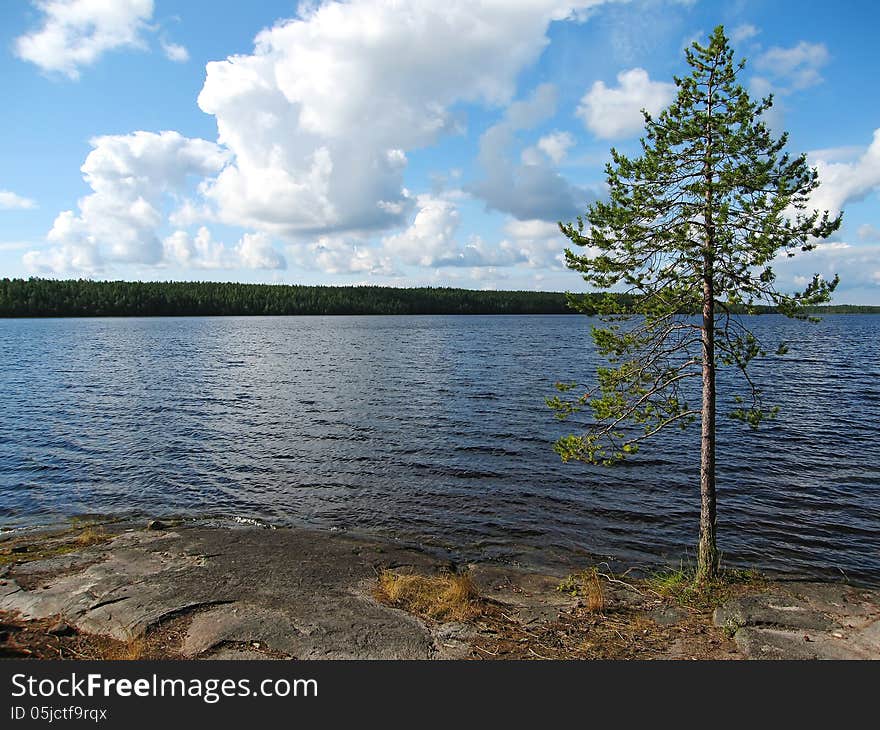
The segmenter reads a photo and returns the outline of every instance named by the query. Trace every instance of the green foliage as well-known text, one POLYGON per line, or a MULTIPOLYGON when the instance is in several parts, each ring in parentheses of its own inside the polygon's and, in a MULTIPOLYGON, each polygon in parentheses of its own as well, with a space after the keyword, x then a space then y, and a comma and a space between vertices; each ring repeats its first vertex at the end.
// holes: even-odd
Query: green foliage
MULTIPOLYGON (((6 279, 0 279, 0 317, 141 316, 291 315, 398 314, 561 314, 574 312, 569 303, 576 300, 578 312, 597 313, 600 301, 607 307, 605 294, 566 294, 554 292, 475 291, 449 288, 339 287, 197 282, 143 282, 31 279, 6 279)), ((632 297, 616 294, 611 296, 616 311, 622 313, 632 306, 632 297)), ((835 307, 828 310, 848 312, 880 311, 878 307, 835 307)), ((771 313, 773 309, 765 306, 758 313, 771 313)))
MULTIPOLYGON (((142 282, 71 280, 31 279, 0 279, 0 316, 12 317, 81 316, 194 316, 229 315, 464 314, 571 314, 563 293, 518 291, 475 291, 447 288, 418 288, 305 286, 199 282, 142 282)), ((589 311, 588 298, 581 303, 589 311)))
POLYGON ((699 612, 710 611, 726 602, 733 596, 739 593, 758 590, 766 586, 768 580, 757 570, 727 568, 720 570, 715 578, 707 582, 698 582, 695 567, 682 564, 678 569, 668 568, 656 572, 641 581, 641 585, 662 598, 669 599, 681 606, 699 612))
MULTIPOLYGON (((562 437, 554 447, 562 458, 610 465, 638 451, 640 442, 669 427, 685 427, 702 414, 688 402, 686 382, 703 377, 708 366, 713 389, 715 367, 733 367, 741 374, 744 390, 730 416, 755 428, 777 410, 763 405, 761 393, 749 375, 748 366, 757 359, 784 355, 787 346, 769 347, 759 341, 739 315, 772 311, 803 319, 829 298, 837 283, 817 276, 800 292, 788 295, 777 290, 772 264, 777 255, 808 251, 838 228, 842 218, 807 208, 810 194, 819 184, 817 171, 808 167, 805 156, 786 153, 787 134, 775 139, 761 119, 772 104, 772 97, 755 102, 737 81, 745 62, 737 62, 720 25, 704 47, 696 43, 685 52, 692 74, 675 80, 678 97, 656 119, 644 112, 646 127, 639 157, 632 159, 612 148, 606 171, 610 199, 592 204, 586 216, 559 228, 581 253, 565 249, 566 264, 597 289, 614 289, 620 293, 587 300, 603 318, 603 327, 593 327, 592 337, 609 366, 598 368, 595 386, 568 384, 546 402, 562 420, 587 408, 594 418, 586 433, 562 437), (625 295, 628 309, 622 314, 615 301, 625 295)), ((571 298, 576 309, 582 300, 571 298)))

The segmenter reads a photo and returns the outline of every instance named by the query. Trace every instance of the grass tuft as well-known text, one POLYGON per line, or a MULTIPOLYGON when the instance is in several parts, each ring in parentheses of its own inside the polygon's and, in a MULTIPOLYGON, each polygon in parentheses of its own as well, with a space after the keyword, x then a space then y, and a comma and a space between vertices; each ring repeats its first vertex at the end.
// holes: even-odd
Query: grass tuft
POLYGON ((602 613, 606 605, 606 597, 597 567, 592 567, 569 576, 557 586, 557 591, 568 593, 574 596, 578 596, 584 599, 587 610, 594 613, 602 613))
POLYGON ((466 573, 449 573, 433 576, 426 576, 411 574, 400 574, 390 570, 383 570, 379 575, 374 594, 377 599, 388 604, 431 619, 443 621, 466 621, 480 615, 483 611, 483 603, 470 575, 466 573))
POLYGON ((58 557, 110 540, 114 535, 96 526, 87 524, 83 526, 77 526, 62 531, 43 534, 25 534, 12 537, 0 542, 0 566, 15 563, 21 563, 48 559, 58 557))
POLYGON ((115 645, 106 651, 101 658, 112 661, 137 661, 147 658, 148 654, 148 643, 145 636, 136 636, 115 645))
POLYGON ((148 658, 150 654, 150 647, 146 634, 135 635, 127 631, 127 639, 119 641, 114 641, 104 648, 100 653, 100 659, 112 661, 136 661, 148 658))
POLYGON ((108 535, 102 530, 91 526, 87 526, 78 533, 74 541, 79 547, 85 547, 101 543, 108 539, 108 535))
POLYGON ((710 582, 701 584, 696 581, 695 567, 682 565, 677 569, 668 568, 657 572, 642 581, 644 586, 663 598, 673 600, 683 607, 699 611, 709 611, 724 603, 737 593, 745 589, 753 589, 767 582, 762 574, 754 570, 732 569, 722 569, 718 577, 710 582))

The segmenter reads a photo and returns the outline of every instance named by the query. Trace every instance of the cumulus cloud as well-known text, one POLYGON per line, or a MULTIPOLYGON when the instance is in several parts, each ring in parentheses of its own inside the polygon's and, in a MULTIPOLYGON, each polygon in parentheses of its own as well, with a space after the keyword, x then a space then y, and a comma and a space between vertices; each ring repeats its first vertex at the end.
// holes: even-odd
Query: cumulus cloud
POLYGON ((880 241, 880 228, 871 224, 863 224, 858 228, 857 233, 860 239, 864 241, 880 241))
POLYGON ((508 251, 532 268, 564 269, 563 251, 567 242, 556 223, 536 219, 534 220, 510 220, 505 226, 505 237, 499 245, 502 250, 508 251))
POLYGON ((576 113, 583 121, 586 127, 600 138, 607 139, 622 138, 638 134, 644 128, 644 119, 641 113, 643 108, 653 115, 658 113, 672 101, 677 90, 674 84, 650 80, 648 72, 641 68, 634 68, 619 73, 617 77, 618 87, 608 87, 601 81, 596 81, 588 92, 582 98, 576 113))
POLYGON ((208 269, 230 269, 237 268, 260 269, 286 269, 286 259, 274 249, 269 236, 263 233, 246 233, 232 249, 213 239, 212 235, 208 228, 201 226, 195 236, 190 236, 186 231, 177 230, 163 240, 163 262, 190 267, 208 269))
POLYGON ((821 184, 811 196, 810 207, 820 210, 828 210, 834 213, 844 209, 847 203, 862 200, 880 187, 880 128, 874 131, 872 143, 853 160, 832 162, 835 157, 830 155, 823 160, 821 151, 810 154, 810 161, 817 168, 821 184))
POLYGON ((188 61, 190 57, 187 48, 182 45, 171 42, 163 39, 160 43, 165 56, 171 61, 179 63, 184 63, 188 61))
POLYGON ((547 156, 553 163, 558 165, 564 161, 567 156, 569 149, 575 145, 575 140, 572 134, 565 132, 556 131, 548 135, 541 137, 536 144, 536 148, 547 156))
POLYGON ((514 94, 519 71, 536 60, 548 42, 546 32, 550 22, 599 4, 602 0, 522 0, 518 3, 416 0, 403 4, 390 0, 354 0, 348 3, 305 4, 297 17, 259 33, 253 53, 210 63, 198 105, 217 119, 219 139, 236 157, 205 190, 223 221, 291 237, 339 235, 386 228, 402 222, 410 206, 401 189, 408 151, 430 145, 440 135, 460 131, 461 123, 451 109, 460 101, 504 105, 514 94))
POLYGON ((27 270, 37 273, 57 275, 74 274, 78 275, 95 273, 102 270, 104 264, 97 249, 86 244, 63 244, 47 250, 32 250, 25 253, 22 258, 23 264, 27 270))
POLYGON ((383 241, 384 247, 393 257, 405 263, 429 267, 455 256, 458 248, 455 237, 460 223, 460 215, 453 202, 428 195, 419 197, 419 209, 411 225, 403 232, 386 237, 383 241))
MULTIPOLYGON (((284 261, 269 243, 274 236, 288 241, 290 260, 342 271, 344 256, 352 257, 348 270, 387 273, 406 261, 430 260, 433 265, 483 266, 492 261, 507 261, 498 248, 475 238, 463 243, 447 232, 458 228, 458 211, 447 196, 413 197, 402 186, 409 153, 464 129, 458 109, 462 102, 507 107, 503 122, 482 136, 480 157, 490 177, 478 188, 488 206, 523 219, 573 217, 591 195, 567 182, 552 166, 563 160, 573 140, 559 131, 539 139, 531 165, 515 159, 516 132, 533 128, 556 107, 553 87, 539 89, 531 100, 511 103, 521 71, 538 58, 548 42, 547 29, 553 20, 578 19, 605 0, 523 0, 516 2, 452 0, 439 5, 431 0, 352 0, 348 2, 301 3, 297 15, 259 33, 252 53, 209 63, 198 106, 217 120, 217 143, 187 139, 172 131, 97 138, 82 169, 93 192, 79 201, 78 209, 60 212, 48 237, 54 249, 27 255, 32 266, 135 264, 158 265, 170 260, 201 266, 226 266, 234 253, 242 265, 275 267, 284 261), (205 228, 192 237, 187 229, 213 221, 252 231, 233 248, 216 243, 205 228), (377 241, 376 234, 404 225, 406 229, 377 241), (413 252, 414 241, 424 248, 417 257, 413 252)), ((48 0, 41 5, 50 21, 88 39, 98 34, 96 0, 48 0), (81 27, 80 17, 93 18, 81 27)), ((111 46, 94 43, 97 52, 55 65, 70 76, 111 46)), ((141 0, 132 18, 151 17, 153 4, 141 0)), ((137 43, 140 25, 132 20, 130 43, 137 43)), ((171 52, 166 42, 165 52, 182 60, 185 49, 171 52)))
POLYGON ((214 143, 199 139, 190 139, 172 131, 157 133, 139 131, 128 135, 104 136, 91 139, 92 149, 82 167, 83 177, 93 192, 79 200, 77 212, 64 210, 57 217, 47 237, 57 248, 48 252, 33 252, 25 258, 30 265, 68 270, 87 262, 91 268, 105 261, 129 263, 156 264, 162 259, 163 248, 156 231, 164 224, 163 208, 166 199, 184 189, 190 176, 201 177, 215 173, 227 162, 228 154, 214 143))
POLYGON ((287 249, 293 262, 298 266, 304 269, 332 274, 368 274, 372 276, 390 276, 397 273, 391 259, 367 241, 358 237, 335 235, 324 235, 311 242, 291 244, 287 249))
POLYGON ((383 250, 391 260, 405 264, 427 267, 464 266, 472 267, 510 265, 523 261, 522 256, 510 249, 490 246, 479 237, 473 236, 464 245, 458 244, 457 235, 460 224, 460 215, 455 202, 430 195, 418 196, 418 210, 411 224, 403 232, 385 237, 382 242, 383 250))
POLYGON ((245 268, 262 269, 286 269, 286 262, 283 256, 273 248, 270 237, 265 232, 245 233, 235 248, 235 253, 241 266, 245 268))
POLYGON ((106 52, 124 47, 142 48, 146 46, 143 35, 153 14, 154 7, 153 0, 127 0, 123 3, 104 0, 32 0, 42 16, 42 27, 16 38, 14 48, 17 56, 36 65, 45 71, 61 73, 72 79, 78 78, 82 67, 92 65, 106 52))
POLYGON ((825 44, 802 41, 792 47, 786 48, 775 46, 767 50, 754 61, 755 68, 771 80, 759 79, 758 84, 772 85, 778 92, 783 93, 805 89, 818 84, 823 80, 819 70, 831 59, 825 44))
POLYGON ((34 209, 38 206, 34 200, 21 196, 11 191, 5 190, 0 190, 0 209, 7 210, 23 210, 34 209))
POLYGON ((782 254, 776 259, 774 267, 780 289, 794 290, 803 288, 816 272, 829 281, 839 274, 841 280, 835 295, 835 301, 847 301, 848 292, 868 289, 876 292, 880 287, 880 245, 854 245, 844 242, 827 242, 820 244, 811 252, 789 258, 782 254))
POLYGON ((401 267, 442 268, 469 268, 475 271, 487 267, 506 267, 529 262, 528 250, 506 239, 497 245, 488 243, 478 236, 471 236, 464 243, 459 240, 460 213, 456 204, 457 191, 444 194, 427 194, 416 196, 414 204, 416 212, 409 224, 397 233, 389 234, 374 242, 364 237, 348 235, 324 235, 311 242, 291 244, 288 248, 292 261, 303 268, 334 274, 368 274, 372 276, 400 276, 401 267))
POLYGON ((521 220, 537 219, 554 220, 573 218, 595 196, 587 190, 574 186, 552 167, 547 155, 540 155, 537 147, 523 152, 519 161, 515 160, 512 153, 517 143, 517 132, 531 129, 554 114, 556 107, 556 88, 551 84, 542 84, 526 99, 517 101, 510 105, 501 121, 487 129, 480 138, 479 162, 485 177, 469 187, 468 191, 485 202, 488 208, 508 213, 521 220))
POLYGON ((742 24, 733 28, 730 33, 730 38, 733 43, 740 43, 755 37, 760 33, 760 29, 752 24, 742 24))

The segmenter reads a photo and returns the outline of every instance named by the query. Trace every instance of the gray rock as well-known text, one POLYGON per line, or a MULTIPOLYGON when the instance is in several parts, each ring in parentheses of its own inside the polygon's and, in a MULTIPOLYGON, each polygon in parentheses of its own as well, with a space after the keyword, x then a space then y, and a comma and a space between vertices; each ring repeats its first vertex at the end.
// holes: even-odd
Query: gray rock
POLYGON ((470 625, 458 622, 447 622, 438 626, 434 632, 435 637, 439 640, 461 640, 465 641, 471 638, 475 633, 475 629, 470 625))
POLYGON ((54 636, 68 636, 75 633, 75 629, 67 623, 63 621, 59 621, 52 626, 47 631, 47 633, 54 636))
POLYGON ((230 660, 235 661, 258 660, 270 660, 274 658, 266 655, 256 650, 233 646, 231 647, 222 647, 211 653, 198 658, 210 660, 230 660))
POLYGON ((657 623, 664 626, 672 626, 677 624, 686 618, 688 614, 684 609, 676 606, 664 606, 653 611, 648 615, 657 623))
POLYGON ((195 614, 184 644, 190 655, 201 655, 225 644, 243 643, 301 658, 431 658, 437 650, 427 627, 408 614, 379 604, 370 597, 368 589, 375 583, 375 567, 395 563, 433 572, 437 564, 422 553, 386 544, 381 548, 369 540, 314 530, 289 530, 188 528, 177 531, 144 531, 123 533, 110 543, 90 548, 102 559, 77 572, 46 580, 47 589, 24 591, 11 578, 0 592, 0 610, 19 611, 24 619, 57 616, 81 630, 127 640, 163 620, 185 613, 195 614))
POLYGON ((738 649, 749 659, 880 659, 880 592, 854 588, 846 585, 813 583, 778 584, 771 590, 762 594, 737 598, 715 610, 714 623, 733 632, 738 649))
POLYGON ((828 616, 788 597, 770 594, 763 594, 756 596, 748 596, 735 599, 716 609, 714 616, 714 623, 719 626, 733 627, 756 626, 783 627, 817 630, 830 630, 834 623, 828 616))

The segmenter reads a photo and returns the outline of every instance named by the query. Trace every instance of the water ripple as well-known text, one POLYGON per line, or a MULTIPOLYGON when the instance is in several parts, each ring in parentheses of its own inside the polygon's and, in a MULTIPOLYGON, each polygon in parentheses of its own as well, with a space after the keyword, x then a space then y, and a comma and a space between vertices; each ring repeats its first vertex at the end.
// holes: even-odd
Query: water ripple
MULTIPOLYGON (((372 530, 454 551, 460 557, 574 564, 591 556, 612 556, 630 564, 654 564, 692 555, 697 521, 698 432, 671 432, 646 447, 638 458, 615 470, 560 463, 550 444, 568 428, 554 420, 542 402, 555 381, 588 379, 597 362, 584 317, 348 317, 0 320, 0 526, 9 527, 51 522, 79 512, 177 513, 372 530)), ((727 560, 797 575, 840 575, 880 584, 880 316, 829 316, 816 326, 768 316, 750 322, 760 333, 792 342, 792 355, 776 363, 755 362, 755 375, 769 398, 783 407, 778 420, 755 433, 726 418, 719 419, 718 481, 721 546, 727 560)))

